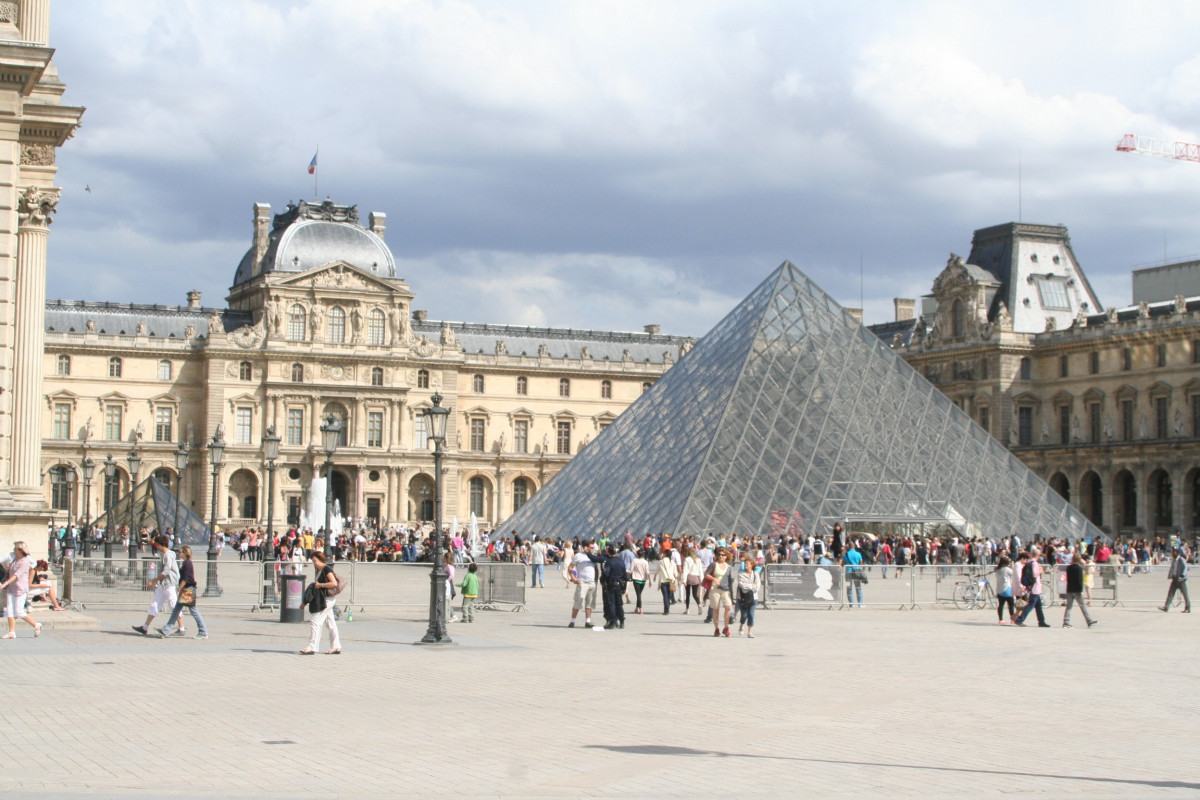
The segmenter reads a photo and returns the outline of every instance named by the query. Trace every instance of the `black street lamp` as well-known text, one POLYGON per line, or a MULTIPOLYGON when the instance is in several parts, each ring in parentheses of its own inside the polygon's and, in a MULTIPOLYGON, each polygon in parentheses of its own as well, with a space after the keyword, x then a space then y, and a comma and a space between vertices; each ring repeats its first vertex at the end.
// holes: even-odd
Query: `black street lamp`
POLYGON ((66 518, 66 525, 63 539, 59 542, 53 520, 51 520, 48 553, 51 560, 55 559, 54 545, 58 543, 60 561, 65 559, 70 553, 72 548, 71 538, 71 529, 72 525, 71 516, 72 498, 75 481, 75 471, 62 466, 52 468, 49 472, 52 485, 52 497, 57 501, 62 501, 67 510, 66 518))
POLYGON ((177 479, 176 504, 174 524, 174 549, 177 554, 181 545, 180 518, 180 513, 182 502, 182 487, 183 476, 188 464, 189 450, 186 440, 181 440, 178 448, 174 453, 177 472, 177 479))
POLYGON ((84 558, 91 558, 91 534, 90 499, 90 486, 94 476, 95 462, 85 452, 85 457, 81 463, 84 482, 84 495, 83 508, 84 518, 82 551, 84 558))
POLYGON ((210 452, 210 459, 212 466, 212 495, 211 502, 209 547, 207 552, 208 560, 206 586, 204 593, 205 597, 221 596, 223 592, 218 582, 217 565, 218 552, 217 545, 217 524, 219 479, 225 445, 220 427, 207 446, 210 452))
POLYGON ((140 553, 140 533, 136 527, 135 502, 135 493, 142 459, 137 455, 136 447, 130 451, 127 458, 131 477, 131 486, 129 496, 130 503, 129 518, 129 543, 128 547, 130 576, 136 580, 137 561, 140 553))
POLYGON ((268 476, 267 527, 266 540, 262 549, 263 571, 263 606, 271 607, 278 601, 275 590, 274 561, 275 556, 274 549, 273 525, 276 461, 279 456, 281 438, 276 433, 274 426, 269 426, 262 440, 264 457, 267 463, 268 476))
POLYGON ((334 414, 330 413, 320 427, 323 448, 326 454, 325 468, 326 490, 326 499, 323 553, 328 561, 331 556, 331 522, 333 503, 332 481, 333 455, 339 445, 343 427, 343 423, 334 414))
POLYGON ((435 526, 428 629, 420 644, 447 644, 452 643, 446 627, 446 583, 448 575, 445 569, 442 536, 442 465, 449 409, 441 406, 442 396, 436 392, 431 399, 433 405, 424 412, 430 432, 429 439, 435 442, 434 459, 435 483, 434 512, 435 526))
MULTIPOLYGON (((112 540, 114 525, 114 520, 112 514, 111 500, 112 496, 111 487, 116 480, 117 464, 110 453, 104 463, 104 468, 106 479, 104 493, 105 503, 106 525, 104 536, 104 559, 111 561, 112 557, 112 540)), ((105 568, 109 569, 112 565, 108 563, 105 568)))

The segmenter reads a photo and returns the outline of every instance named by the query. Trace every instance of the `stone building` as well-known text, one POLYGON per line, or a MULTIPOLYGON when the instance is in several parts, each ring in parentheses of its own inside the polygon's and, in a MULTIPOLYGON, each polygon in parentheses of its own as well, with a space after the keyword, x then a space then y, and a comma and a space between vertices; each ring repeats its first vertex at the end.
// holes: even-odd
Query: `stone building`
POLYGON ((330 414, 343 421, 345 433, 333 459, 332 489, 345 515, 391 523, 433 518, 433 462, 422 415, 435 392, 451 410, 447 447, 444 518, 466 520, 473 511, 485 526, 505 519, 648 388, 692 344, 689 339, 661 335, 655 325, 640 333, 601 332, 435 321, 413 308, 414 292, 400 276, 385 240, 386 215, 372 212, 363 227, 356 207, 298 202, 275 216, 263 203, 253 206, 253 242, 236 270, 225 308, 203 308, 198 291, 182 306, 52 301, 46 303, 41 469, 79 479, 46 481, 46 500, 62 515, 94 517, 131 485, 127 454, 135 448, 141 460, 139 481, 152 474, 173 489, 180 485, 174 454, 182 440, 190 452, 180 491, 183 502, 208 519, 213 479, 205 446, 220 430, 227 445, 217 491, 218 519, 229 526, 265 521, 267 474, 260 439, 271 425, 282 438, 274 504, 276 524, 297 520, 312 479, 325 462, 319 427, 330 414), (93 486, 82 492, 80 465, 86 453, 97 464, 93 486), (100 465, 110 453, 118 465, 115 480, 107 481, 100 465))
POLYGON ((952 256, 917 313, 914 301, 897 299, 897 320, 870 327, 984 428, 1103 529, 1124 536, 1161 535, 1181 529, 1191 537, 1200 527, 1200 297, 1161 297, 1123 308, 1101 306, 1073 254, 1065 227, 1012 223, 976 231, 968 259, 952 256))
POLYGON ((84 109, 61 104, 65 88, 52 61, 54 51, 49 45, 49 0, 22 0, 18 2, 0 2, 0 224, 0 547, 7 554, 13 540, 25 540, 30 547, 44 543, 49 511, 40 482, 40 423, 43 405, 43 318, 49 226, 61 193, 54 185, 57 171, 56 152, 75 131, 84 109))

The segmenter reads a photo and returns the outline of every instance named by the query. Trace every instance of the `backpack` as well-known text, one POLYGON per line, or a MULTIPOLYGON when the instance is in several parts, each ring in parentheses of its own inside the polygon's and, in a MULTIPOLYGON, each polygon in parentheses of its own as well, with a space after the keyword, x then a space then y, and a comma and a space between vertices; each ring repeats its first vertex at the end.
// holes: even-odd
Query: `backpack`
POLYGON ((1036 585, 1036 576, 1034 566, 1034 562, 1031 560, 1026 563, 1022 571, 1021 578, 1021 585, 1030 588, 1036 585))

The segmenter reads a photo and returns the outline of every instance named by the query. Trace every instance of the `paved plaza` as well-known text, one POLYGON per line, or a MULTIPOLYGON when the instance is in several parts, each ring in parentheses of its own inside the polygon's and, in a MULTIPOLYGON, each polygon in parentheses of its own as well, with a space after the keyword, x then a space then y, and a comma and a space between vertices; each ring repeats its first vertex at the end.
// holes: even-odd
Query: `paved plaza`
MULTIPOLYGON (((209 608, 209 640, 142 638, 129 628, 145 619, 141 611, 87 608, 92 630, 63 629, 88 621, 42 611, 48 629, 37 640, 22 623, 16 640, 0 642, 5 755, 0 797, 188 797, 275 798, 759 796, 832 797, 1196 797, 1200 788, 1194 741, 1197 733, 1198 617, 1156 611, 1151 604, 1094 609, 1099 626, 1060 629, 1062 608, 1050 609, 1051 629, 999 627, 991 610, 760 610, 756 639, 715 639, 697 616, 662 615, 654 601, 622 631, 567 630, 571 594, 552 571, 545 589, 530 590, 528 613, 482 612, 474 625, 452 624, 456 645, 435 648, 411 646, 425 632, 421 608, 368 609, 341 623, 343 655, 300 657, 309 626, 279 624, 271 614, 209 608)), ((1147 597, 1167 586, 1161 574, 1142 576, 1147 597)))

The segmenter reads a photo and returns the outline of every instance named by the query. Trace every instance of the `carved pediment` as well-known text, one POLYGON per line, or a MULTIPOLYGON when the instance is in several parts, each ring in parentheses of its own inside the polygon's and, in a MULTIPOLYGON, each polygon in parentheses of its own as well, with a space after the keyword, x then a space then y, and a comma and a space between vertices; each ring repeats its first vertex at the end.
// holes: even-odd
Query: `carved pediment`
POLYGON ((290 275, 282 280, 273 283, 273 287, 288 287, 345 290, 393 291, 393 287, 368 271, 343 261, 336 261, 322 267, 311 269, 295 275, 290 275))

